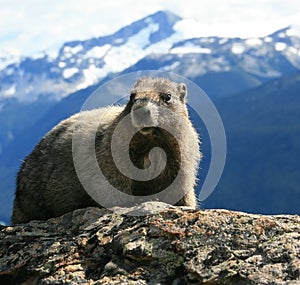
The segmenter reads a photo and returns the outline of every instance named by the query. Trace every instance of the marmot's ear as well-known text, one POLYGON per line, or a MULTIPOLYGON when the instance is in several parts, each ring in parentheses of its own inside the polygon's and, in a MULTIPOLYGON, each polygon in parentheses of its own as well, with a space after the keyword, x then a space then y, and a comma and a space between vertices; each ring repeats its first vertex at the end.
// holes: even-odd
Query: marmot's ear
POLYGON ((180 83, 177 88, 179 92, 180 100, 185 103, 187 94, 187 89, 186 84, 182 83, 180 83))

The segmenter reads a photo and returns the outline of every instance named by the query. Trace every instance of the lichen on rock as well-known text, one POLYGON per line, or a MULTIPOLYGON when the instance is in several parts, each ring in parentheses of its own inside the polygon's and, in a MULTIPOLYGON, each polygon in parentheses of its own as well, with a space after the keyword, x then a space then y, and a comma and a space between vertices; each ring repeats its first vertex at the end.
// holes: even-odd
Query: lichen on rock
POLYGON ((135 208, 124 209, 114 212, 105 209, 95 208, 81 209, 47 221, 33 221, 28 223, 2 229, 0 233, 0 284, 146 284, 300 284, 300 217, 289 215, 265 216, 222 210, 194 210, 182 207, 169 207, 151 214, 145 215, 149 209, 160 207, 155 201, 135 208), (133 216, 134 211, 142 211, 143 215, 133 216))

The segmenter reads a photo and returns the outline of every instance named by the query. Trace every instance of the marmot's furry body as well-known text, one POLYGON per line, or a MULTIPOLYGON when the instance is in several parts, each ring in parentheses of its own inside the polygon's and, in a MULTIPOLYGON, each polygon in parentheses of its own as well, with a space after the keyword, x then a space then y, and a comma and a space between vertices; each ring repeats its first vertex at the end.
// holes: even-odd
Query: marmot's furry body
MULTIPOLYGON (((129 101, 126 106, 113 106, 79 113, 61 122, 44 137, 26 159, 22 166, 17 178, 17 187, 12 220, 13 224, 25 222, 35 219, 46 219, 57 216, 76 209, 91 206, 99 206, 85 190, 78 178, 76 171, 92 184, 95 175, 93 175, 89 155, 85 156, 82 160, 81 170, 75 169, 73 159, 73 153, 77 151, 72 144, 73 133, 87 141, 93 141, 95 148, 94 152, 105 181, 100 179, 95 186, 103 190, 108 181, 110 185, 126 194, 137 196, 155 195, 166 188, 172 189, 172 184, 175 180, 174 197, 180 197, 175 204, 196 207, 196 201, 194 190, 198 165, 201 157, 198 136, 189 119, 186 104, 186 86, 163 78, 149 78, 145 77, 138 80, 133 87, 129 101), (129 142, 129 156, 134 166, 141 170, 151 169, 155 172, 161 165, 163 157, 167 157, 166 164, 163 170, 148 181, 144 181, 124 175, 115 164, 111 148, 114 132, 120 123, 126 121, 118 131, 117 136, 129 142), (155 151, 151 158, 151 150, 157 146, 164 150, 165 156, 155 151), (133 137, 129 129, 135 129, 133 137)), ((107 190, 104 201, 112 201, 110 206, 127 206, 121 202, 116 202, 114 195, 107 190)), ((128 152, 128 145, 123 146, 117 146, 122 154, 122 147, 128 152)), ((160 199, 164 202, 172 201, 166 197, 160 199)), ((173 193, 168 191, 167 196, 173 196, 173 193)), ((119 158, 122 163, 122 157, 119 153, 119 158)))

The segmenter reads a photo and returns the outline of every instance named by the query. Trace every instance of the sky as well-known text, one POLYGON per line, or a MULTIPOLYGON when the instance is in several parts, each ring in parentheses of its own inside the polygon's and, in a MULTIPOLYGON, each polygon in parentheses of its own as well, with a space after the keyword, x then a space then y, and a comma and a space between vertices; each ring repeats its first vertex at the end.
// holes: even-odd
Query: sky
POLYGON ((168 10, 180 16, 197 22, 199 36, 214 36, 247 38, 264 36, 289 25, 298 26, 300 32, 300 9, 299 0, 202 0, 117 0, 104 1, 98 0, 78 0, 74 1, 58 0, 45 1, 39 0, 0 0, 0 57, 21 56, 31 56, 43 51, 57 50, 65 42, 75 40, 82 40, 102 36, 113 33, 122 27, 159 10, 168 10))

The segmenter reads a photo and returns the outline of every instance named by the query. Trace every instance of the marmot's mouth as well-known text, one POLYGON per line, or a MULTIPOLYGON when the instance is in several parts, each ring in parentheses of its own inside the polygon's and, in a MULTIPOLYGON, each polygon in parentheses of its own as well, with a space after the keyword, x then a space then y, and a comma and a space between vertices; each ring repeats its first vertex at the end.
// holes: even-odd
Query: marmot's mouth
POLYGON ((158 128, 156 127, 145 127, 140 130, 138 131, 142 134, 145 135, 149 134, 153 134, 156 133, 158 128))

